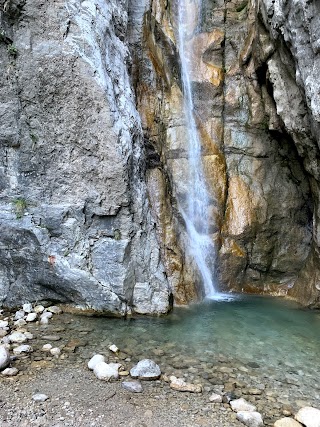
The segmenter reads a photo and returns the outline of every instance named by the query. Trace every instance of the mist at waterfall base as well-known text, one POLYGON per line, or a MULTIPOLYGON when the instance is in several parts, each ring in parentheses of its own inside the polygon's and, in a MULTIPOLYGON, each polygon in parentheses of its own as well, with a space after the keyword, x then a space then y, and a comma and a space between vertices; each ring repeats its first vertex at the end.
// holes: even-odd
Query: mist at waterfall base
POLYGON ((184 100, 185 124, 187 129, 188 149, 188 169, 189 173, 187 185, 188 189, 186 207, 179 206, 181 211, 186 225, 186 229, 189 240, 189 253, 194 260, 201 275, 205 296, 208 298, 216 296, 216 290, 214 285, 213 276, 214 267, 213 262, 214 257, 213 244, 209 235, 208 216, 209 199, 203 169, 201 155, 201 142, 199 137, 194 115, 194 109, 191 85, 191 77, 190 60, 192 53, 188 48, 188 40, 192 32, 193 22, 195 18, 193 14, 192 8, 188 7, 188 0, 178 0, 178 37, 179 53, 181 64, 181 74, 183 86, 184 100))

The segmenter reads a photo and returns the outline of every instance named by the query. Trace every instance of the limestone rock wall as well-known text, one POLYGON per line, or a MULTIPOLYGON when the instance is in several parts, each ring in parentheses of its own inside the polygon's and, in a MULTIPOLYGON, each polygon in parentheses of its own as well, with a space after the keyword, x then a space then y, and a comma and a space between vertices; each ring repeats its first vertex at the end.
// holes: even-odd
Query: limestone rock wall
POLYGON ((98 0, 85 2, 65 1, 10 0, 1 2, 1 61, 0 190, 1 194, 0 303, 12 306, 22 302, 46 298, 76 304, 81 307, 122 314, 132 310, 143 313, 160 313, 169 310, 171 293, 162 262, 146 194, 144 157, 142 149, 142 132, 130 80, 131 57, 126 39, 128 23, 127 2, 98 0))

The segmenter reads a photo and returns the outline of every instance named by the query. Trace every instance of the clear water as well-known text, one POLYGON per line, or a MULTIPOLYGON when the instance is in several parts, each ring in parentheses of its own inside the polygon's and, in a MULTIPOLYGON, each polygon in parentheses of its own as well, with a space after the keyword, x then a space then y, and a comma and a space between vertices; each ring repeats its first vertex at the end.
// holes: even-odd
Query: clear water
POLYGON ((183 360, 192 357, 195 366, 199 363, 224 361, 227 366, 235 367, 246 366, 250 368, 253 362, 259 366, 254 371, 258 382, 267 377, 278 381, 290 378, 307 388, 314 387, 315 379, 319 377, 320 369, 320 312, 301 309, 291 302, 265 297, 238 296, 232 300, 211 300, 186 308, 177 308, 166 317, 155 318, 141 317, 127 320, 103 318, 74 317, 70 327, 81 330, 81 326, 90 327, 92 331, 88 334, 91 345, 86 351, 91 354, 95 352, 108 352, 108 346, 114 343, 134 360, 150 357, 162 364, 165 371, 173 372, 171 359, 178 356, 183 360), (164 351, 158 357, 159 349, 164 351))
POLYGON ((201 143, 198 132, 194 115, 194 108, 191 85, 192 73, 192 45, 189 40, 193 36, 197 25, 196 20, 195 10, 200 10, 200 0, 178 0, 178 42, 181 65, 184 99, 184 107, 188 141, 188 181, 187 208, 179 207, 184 218, 189 239, 189 252, 194 259, 198 267, 202 277, 205 294, 206 296, 213 295, 215 291, 213 280, 213 267, 210 262, 214 259, 212 251, 213 247, 209 234, 208 220, 208 213, 209 199, 206 187, 206 182, 203 170, 201 155, 201 143))

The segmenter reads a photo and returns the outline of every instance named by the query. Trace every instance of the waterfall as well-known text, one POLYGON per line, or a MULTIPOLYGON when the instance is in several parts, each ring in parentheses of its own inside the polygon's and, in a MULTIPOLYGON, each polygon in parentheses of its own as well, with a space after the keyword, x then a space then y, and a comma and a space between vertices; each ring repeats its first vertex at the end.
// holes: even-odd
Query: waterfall
POLYGON ((178 40, 184 96, 184 108, 187 131, 188 147, 188 166, 189 172, 187 185, 188 191, 186 203, 186 207, 181 209, 186 225, 187 233, 189 238, 190 252, 197 265, 202 277, 204 289, 206 297, 214 296, 215 292, 213 277, 213 269, 214 257, 213 244, 209 235, 208 212, 209 200, 203 168, 201 156, 201 143, 198 132, 194 115, 194 107, 191 84, 192 72, 191 62, 192 54, 192 49, 190 49, 190 38, 194 35, 196 10, 200 12, 201 0, 178 0, 178 40))

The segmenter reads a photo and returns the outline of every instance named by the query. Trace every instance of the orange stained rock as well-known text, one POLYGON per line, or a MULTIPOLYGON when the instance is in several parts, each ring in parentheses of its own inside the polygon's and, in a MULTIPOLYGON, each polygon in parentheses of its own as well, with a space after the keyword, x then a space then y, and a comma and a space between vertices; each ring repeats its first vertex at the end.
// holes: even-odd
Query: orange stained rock
POLYGON ((223 227, 223 233, 236 236, 242 234, 248 226, 249 226, 257 219, 254 211, 255 205, 255 199, 247 184, 238 176, 234 176, 229 179, 228 194, 227 206, 225 218, 225 223, 223 227))

